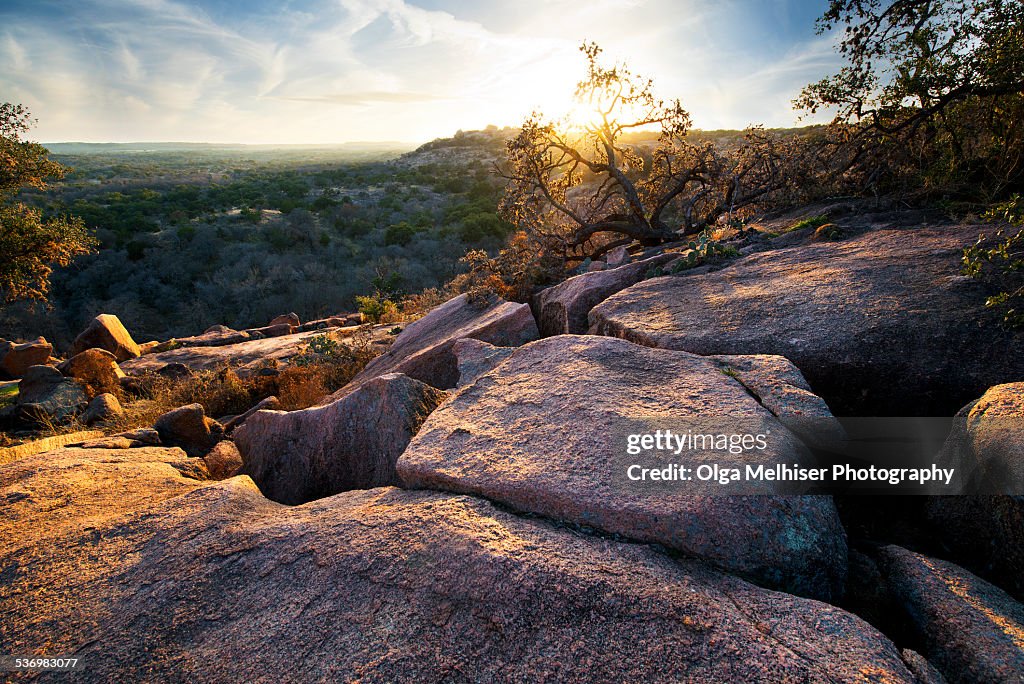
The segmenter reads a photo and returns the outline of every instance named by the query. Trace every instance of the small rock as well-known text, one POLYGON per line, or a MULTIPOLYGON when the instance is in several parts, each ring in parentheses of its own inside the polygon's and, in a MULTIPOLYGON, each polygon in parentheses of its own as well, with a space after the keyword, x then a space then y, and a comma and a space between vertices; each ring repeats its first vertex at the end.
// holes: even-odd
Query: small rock
POLYGON ((596 272, 605 270, 607 266, 605 262, 601 261, 592 261, 587 268, 587 272, 596 272))
POLYGON ((223 429, 217 422, 207 417, 202 406, 197 403, 180 407, 163 414, 156 421, 154 426, 160 437, 162 444, 182 447, 190 457, 203 457, 222 439, 223 429))
POLYGON ((118 400, 115 395, 108 393, 103 393, 92 399, 82 417, 82 421, 87 425, 110 420, 123 414, 123 410, 118 400))
POLYGON ((178 362, 173 362, 164 365, 155 372, 164 377, 174 379, 180 379, 193 376, 193 371, 187 366, 178 362))
MULTIPOLYGON (((187 347, 216 347, 233 345, 247 341, 252 338, 248 333, 231 329, 225 326, 219 325, 212 328, 200 335, 175 339, 163 344, 167 345, 173 343, 174 348, 187 347)), ((157 349, 163 350, 163 346, 157 349)))
POLYGON ((291 313, 280 315, 274 318, 269 322, 267 327, 272 327, 278 325, 286 325, 294 327, 298 327, 301 323, 299 316, 296 313, 292 312, 291 313))
POLYGON ((243 463, 240 453, 234 443, 229 440, 222 440, 216 444, 210 452, 203 458, 212 479, 217 480, 225 479, 234 475, 241 467, 243 463))
POLYGON ((605 262, 609 268, 615 268, 626 263, 631 259, 628 251, 625 246, 619 246, 608 252, 605 256, 605 262))
POLYGON ((139 345, 140 351, 140 355, 144 355, 156 352, 161 343, 155 340, 153 341, 146 342, 139 345))
POLYGON ((260 328, 250 329, 245 331, 249 336, 259 339, 270 337, 278 337, 293 334, 297 331, 297 327, 287 323, 279 323, 260 328))
POLYGON ((112 353, 118 362, 137 357, 141 355, 141 350, 121 323, 117 316, 109 314, 101 314, 96 316, 86 329, 75 340, 69 352, 69 356, 74 356, 90 348, 100 348, 112 353))
POLYGON ((456 341, 453 350, 458 360, 459 378, 457 387, 462 387, 472 383, 480 376, 490 371, 511 355, 515 351, 515 347, 499 347, 474 339, 463 339, 456 341))

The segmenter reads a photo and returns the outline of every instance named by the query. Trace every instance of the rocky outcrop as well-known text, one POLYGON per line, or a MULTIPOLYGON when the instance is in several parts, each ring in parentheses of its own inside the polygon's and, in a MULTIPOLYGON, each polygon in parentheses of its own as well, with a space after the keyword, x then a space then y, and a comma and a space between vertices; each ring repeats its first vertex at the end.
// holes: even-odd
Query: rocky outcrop
POLYGON ((182 476, 191 461, 175 450, 137 449, 110 453, 68 449, 1 468, 0 567, 15 568, 0 585, 0 641, 19 654, 45 643, 47 655, 73 653, 90 665, 76 676, 90 682, 182 679, 190 681, 563 681, 856 681, 915 682, 892 643, 860 619, 829 605, 765 590, 691 562, 677 562, 646 547, 584 535, 503 512, 482 500, 439 493, 380 489, 350 492, 292 509, 266 501, 246 476, 208 484, 182 476))
POLYGON ((940 496, 929 498, 925 506, 932 531, 955 560, 1019 597, 1024 597, 1024 497, 1018 493, 1024 491, 1024 382, 993 386, 979 399, 965 406, 954 419, 951 432, 937 460, 942 467, 956 467, 968 483, 984 494, 968 496, 940 496))
MULTIPOLYGON (((181 364, 193 371, 203 371, 218 370, 228 365, 241 377, 247 377, 257 372, 268 363, 276 363, 284 366, 294 357, 303 351, 311 338, 325 334, 322 330, 258 339, 252 339, 233 345, 209 347, 182 347, 148 354, 142 357, 121 364, 122 369, 130 375, 156 371, 170 364, 181 364)), ((375 338, 383 338, 392 326, 381 326, 373 334, 375 338)), ((339 343, 346 344, 348 339, 338 336, 339 343)))
MULTIPOLYGON (((589 336, 557 336, 526 345, 433 412, 399 460, 397 473, 405 486, 477 494, 518 509, 636 539, 658 543, 793 593, 828 599, 840 594, 846 570, 846 538, 830 497, 722 496, 713 484, 664 483, 661 489, 626 479, 628 466, 645 461, 626 453, 626 436, 668 427, 678 433, 696 425, 709 425, 711 431, 772 434, 765 450, 754 449, 735 455, 701 449, 650 457, 652 468, 674 463, 695 467, 701 463, 744 464, 806 463, 808 454, 798 440, 736 380, 721 372, 716 361, 681 352, 650 349, 621 340, 589 336)), ((760 492, 781 491, 768 486, 760 492)))
POLYGON ((234 330, 222 325, 218 325, 211 328, 198 335, 173 339, 168 346, 176 347, 215 347, 234 345, 247 341, 252 338, 248 332, 234 330))
POLYGON ((241 471, 253 479, 268 498, 285 504, 298 504, 352 489, 362 489, 396 484, 395 462, 428 415, 445 398, 445 393, 401 374, 387 374, 366 382, 350 394, 328 405, 291 412, 259 411, 234 431, 234 439, 242 454, 245 465, 241 471))
POLYGON ((456 357, 459 376, 457 386, 462 387, 472 383, 479 376, 491 370, 507 358, 515 351, 515 347, 499 347, 474 339, 459 339, 453 346, 453 352, 456 357))
POLYGON ((534 297, 533 306, 541 336, 586 333, 589 327, 588 316, 592 308, 612 295, 646 278, 652 270, 672 260, 680 258, 678 254, 668 253, 608 270, 591 271, 568 279, 556 285, 541 291, 534 297))
POLYGON ((163 445, 182 447, 190 457, 203 457, 223 438, 223 428, 215 421, 207 417, 201 404, 191 404, 171 410, 158 417, 154 425, 163 445))
POLYGON ((29 368, 19 383, 19 392, 16 402, 20 414, 30 420, 43 423, 48 422, 63 423, 80 413, 86 408, 89 399, 84 384, 76 380, 64 377, 54 366, 38 365, 29 368))
POLYGON ((249 338, 258 339, 269 337, 278 337, 297 333, 298 327, 285 323, 280 323, 259 328, 249 329, 244 332, 249 338))
POLYGON ((462 294, 437 307, 424 316, 405 327, 388 350, 372 361, 344 388, 335 393, 330 400, 339 398, 353 391, 368 380, 389 373, 401 373, 439 389, 453 388, 458 380, 457 360, 453 352, 455 341, 464 338, 475 339, 498 346, 517 346, 536 338, 538 334, 536 323, 527 305, 498 300, 485 304, 477 304, 466 295, 462 294))
POLYGON ((958 474, 969 491, 989 493, 1015 493, 1024 491, 1024 381, 990 387, 981 398, 967 405, 958 412, 950 435, 939 456, 939 462, 958 468, 958 474))
POLYGON ((57 368, 63 375, 80 380, 85 384, 92 395, 96 395, 116 391, 120 386, 121 379, 125 377, 125 373, 121 370, 114 355, 106 350, 95 348, 90 348, 59 364, 57 368))
POLYGON ((981 227, 967 226, 874 230, 840 242, 823 242, 753 254, 711 274, 657 277, 623 290, 593 309, 589 317, 593 332, 622 337, 645 345, 704 354, 775 354, 790 358, 837 415, 949 415, 993 384, 1024 378, 1024 356, 1006 352, 1019 347, 1024 337, 1002 330, 984 306, 985 285, 959 274, 962 247, 975 242, 981 227))
POLYGON ((74 341, 67 356, 72 357, 90 348, 96 348, 103 349, 113 354, 118 362, 141 356, 141 349, 121 323, 117 316, 109 314, 100 314, 93 319, 87 327, 74 341))
POLYGON ((96 396, 91 400, 81 418, 82 422, 88 425, 108 421, 123 415, 123 408, 115 395, 108 393, 104 393, 96 396))
POLYGON ((0 378, 21 378, 31 366, 47 364, 53 351, 52 345, 48 343, 44 337, 40 337, 33 341, 19 344, 0 339, 0 378))
POLYGON ((896 546, 888 546, 881 550, 880 559, 890 591, 897 597, 926 646, 926 656, 950 681, 975 684, 1020 681, 1024 676, 1024 608, 1003 591, 953 564, 911 552, 896 546))

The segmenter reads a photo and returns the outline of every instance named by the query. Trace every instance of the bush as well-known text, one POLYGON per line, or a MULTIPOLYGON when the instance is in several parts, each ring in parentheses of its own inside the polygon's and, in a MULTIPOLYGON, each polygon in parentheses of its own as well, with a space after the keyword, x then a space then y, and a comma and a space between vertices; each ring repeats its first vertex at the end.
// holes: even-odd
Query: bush
POLYGON ((357 303, 358 309, 371 323, 381 323, 394 322, 399 319, 397 305, 378 291, 373 295, 355 297, 357 303))
POLYGON ((1010 200, 991 209, 986 215, 987 219, 1006 223, 1019 229, 1009 235, 1002 228, 996 233, 995 242, 980 237, 974 245, 964 249, 962 259, 963 273, 977 279, 985 279, 995 284, 999 292, 986 299, 985 306, 1000 311, 1004 325, 1011 328, 1024 328, 1024 311, 1019 310, 1019 304, 1024 296, 1024 221, 1024 199, 1015 194, 1010 200))
POLYGON ((292 365, 277 376, 277 396, 285 410, 296 410, 317 404, 325 397, 346 385, 376 354, 367 337, 354 336, 347 345, 327 335, 319 335, 311 338, 300 355, 292 359, 292 365))
POLYGON ((523 231, 518 231, 510 239, 507 245, 493 258, 481 250, 470 250, 460 262, 468 265, 469 271, 453 279, 447 286, 452 293, 468 293, 471 297, 485 299, 493 294, 510 301, 527 302, 537 288, 557 281, 565 275, 565 264, 562 259, 545 251, 523 231))

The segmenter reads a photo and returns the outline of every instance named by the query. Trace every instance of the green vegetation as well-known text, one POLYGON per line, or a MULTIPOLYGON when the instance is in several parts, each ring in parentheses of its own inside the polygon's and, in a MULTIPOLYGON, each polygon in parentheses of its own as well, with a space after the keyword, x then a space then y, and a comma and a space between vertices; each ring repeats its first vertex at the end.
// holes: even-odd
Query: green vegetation
POLYGON ((207 146, 55 145, 57 159, 76 168, 58 183, 21 192, 20 200, 46 218, 71 213, 81 217, 98 238, 100 251, 53 275, 50 312, 15 305, 0 311, 0 328, 28 337, 41 333, 63 345, 98 311, 115 312, 140 341, 185 336, 219 323, 239 328, 261 325, 283 311, 295 311, 305 320, 357 309, 356 296, 378 297, 397 303, 406 295, 442 285, 464 269, 458 260, 469 248, 497 252, 512 228, 495 213, 504 183, 492 173, 493 163, 509 132, 496 130, 462 135, 455 146, 438 140, 409 155, 338 148, 257 149, 207 146))
POLYGON ((734 246, 727 246, 712 238, 706 229, 688 243, 688 250, 681 259, 675 262, 669 270, 670 273, 676 273, 710 263, 715 263, 730 258, 734 258, 740 254, 734 246))
POLYGON ((18 393, 18 387, 17 383, 8 383, 0 385, 0 408, 12 403, 16 400, 18 393))
POLYGON ((800 230, 808 228, 815 229, 830 222, 828 215, 815 215, 817 216, 808 217, 796 222, 783 230, 784 233, 800 230))
POLYGON ((379 291, 372 295, 362 296, 357 296, 356 301, 359 312, 363 314, 370 322, 375 323, 388 322, 397 318, 398 312, 398 306, 379 291))
POLYGON ((32 121, 29 112, 22 106, 3 102, 0 106, 0 293, 4 301, 31 300, 46 301, 50 290, 50 277, 55 266, 68 266, 75 257, 88 252, 96 245, 80 218, 52 214, 44 220, 40 210, 11 199, 23 188, 46 189, 48 178, 61 179, 67 170, 64 166, 48 159, 45 147, 21 138, 30 129, 32 121))
POLYGON ((979 279, 984 279, 995 284, 999 291, 986 299, 985 306, 1000 312, 1005 326, 1013 328, 1024 328, 1024 311, 1019 310, 1024 297, 1024 199, 1015 194, 1008 202, 998 205, 986 214, 987 219, 1012 226, 1017 229, 1009 235, 1004 229, 1000 229, 993 240, 981 238, 973 245, 964 250, 962 261, 964 274, 979 279))
POLYGON ((837 111, 822 151, 829 155, 834 177, 850 188, 873 194, 899 193, 911 197, 990 203, 1022 190, 1024 146, 1024 68, 1024 3, 1001 0, 891 0, 887 1, 833 0, 819 22, 819 32, 844 29, 839 51, 847 63, 838 73, 807 86, 794 104, 811 112, 831 107, 837 111))

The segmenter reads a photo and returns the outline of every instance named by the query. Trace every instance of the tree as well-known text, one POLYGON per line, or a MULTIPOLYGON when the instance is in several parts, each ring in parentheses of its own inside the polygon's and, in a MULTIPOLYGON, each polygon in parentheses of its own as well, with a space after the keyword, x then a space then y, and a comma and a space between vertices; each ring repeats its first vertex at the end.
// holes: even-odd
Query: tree
POLYGON ((55 266, 68 266, 75 256, 91 251, 97 244, 80 219, 73 217, 57 217, 45 219, 40 211, 13 199, 22 188, 45 189, 47 177, 61 178, 67 170, 62 165, 47 158, 48 151, 42 145, 21 139, 32 124, 29 112, 21 105, 2 103, 0 107, 0 288, 4 301, 35 300, 46 301, 49 292, 50 276, 55 266))
POLYGON ((986 192, 991 197, 1019 187, 1024 169, 1024 4, 1017 0, 832 0, 818 23, 819 34, 843 26, 842 40, 837 48, 847 63, 839 72, 806 87, 794 104, 810 112, 834 107, 833 140, 847 155, 842 171, 858 167, 867 185, 877 185, 882 174, 916 172, 915 182, 921 186, 938 185, 943 191, 986 192))
POLYGON ((644 245, 657 244, 697 232, 718 219, 783 190, 791 179, 784 164, 787 144, 759 129, 749 129, 741 145, 727 153, 710 143, 692 144, 687 138, 692 121, 677 99, 668 103, 655 97, 652 81, 633 74, 625 65, 604 66, 597 61, 602 50, 591 42, 580 46, 587 62, 587 76, 578 85, 574 96, 583 113, 582 120, 546 121, 539 112, 526 119, 518 136, 507 143, 507 164, 501 173, 509 182, 500 207, 505 218, 549 249, 568 258, 598 257, 615 247, 637 241, 644 245), (652 145, 643 139, 643 131, 658 131, 656 142, 652 145))

